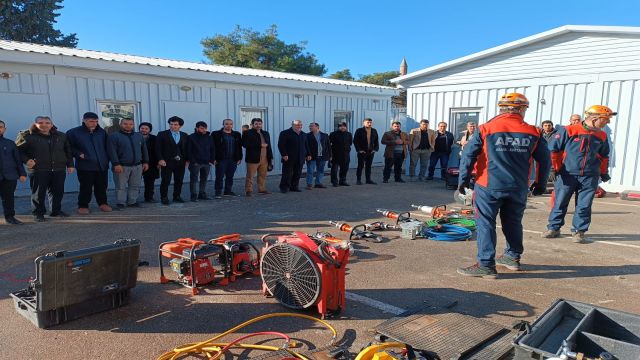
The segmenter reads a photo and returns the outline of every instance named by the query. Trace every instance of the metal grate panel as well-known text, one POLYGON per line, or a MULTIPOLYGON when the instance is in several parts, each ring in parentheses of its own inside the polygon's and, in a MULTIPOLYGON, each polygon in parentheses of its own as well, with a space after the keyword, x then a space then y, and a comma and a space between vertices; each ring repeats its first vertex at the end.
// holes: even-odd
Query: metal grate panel
POLYGON ((463 359, 490 339, 504 331, 503 327, 488 321, 457 313, 441 313, 441 309, 431 308, 426 308, 417 312, 393 318, 379 325, 375 329, 378 333, 400 342, 404 343, 418 350, 422 350, 437 354, 442 360, 457 359, 463 359))

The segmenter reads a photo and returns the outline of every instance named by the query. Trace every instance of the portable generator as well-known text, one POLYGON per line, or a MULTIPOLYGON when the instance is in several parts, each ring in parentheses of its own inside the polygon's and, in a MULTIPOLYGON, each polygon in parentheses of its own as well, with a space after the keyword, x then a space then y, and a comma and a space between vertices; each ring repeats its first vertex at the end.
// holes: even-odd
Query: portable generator
POLYGON ((284 234, 268 234, 261 237, 265 245, 262 254, 260 264, 260 269, 263 282, 263 291, 265 295, 272 296, 284 306, 294 309, 304 309, 315 306, 322 317, 337 314, 345 307, 345 271, 348 260, 349 250, 348 242, 342 241, 330 242, 318 237, 298 232, 284 234))
POLYGON ((213 283, 220 285, 225 285, 236 280, 236 277, 251 273, 255 275, 259 274, 259 250, 249 242, 240 240, 240 234, 232 234, 213 239, 207 242, 190 238, 181 238, 175 241, 160 244, 159 251, 160 283, 176 282, 192 289, 192 294, 198 294, 198 287, 213 283), (162 257, 169 258, 169 266, 177 275, 176 280, 169 280, 164 273, 162 257))

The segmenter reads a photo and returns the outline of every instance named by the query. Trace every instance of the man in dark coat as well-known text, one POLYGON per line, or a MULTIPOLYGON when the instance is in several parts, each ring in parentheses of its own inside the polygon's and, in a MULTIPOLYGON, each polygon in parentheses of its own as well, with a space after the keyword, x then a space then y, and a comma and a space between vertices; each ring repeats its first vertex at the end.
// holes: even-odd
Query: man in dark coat
POLYGON ((173 202, 183 203, 181 196, 184 175, 187 158, 187 148, 188 134, 179 130, 184 124, 184 119, 173 115, 168 121, 170 128, 167 130, 159 132, 156 139, 156 155, 160 169, 161 177, 160 191, 162 205, 169 205, 168 193, 168 189, 172 176, 174 181, 173 190, 173 202))
POLYGON ((315 178, 315 188, 326 188, 322 183, 322 179, 324 175, 324 168, 326 163, 330 158, 331 153, 329 136, 325 133, 320 131, 319 123, 313 122, 308 126, 310 131, 307 135, 307 139, 309 150, 309 155, 311 159, 307 161, 307 172, 306 181, 308 190, 312 189, 314 185, 314 176, 315 178))
POLYGON ((252 128, 243 133, 242 138, 243 147, 246 149, 245 155, 245 159, 247 167, 247 171, 245 187, 245 192, 246 196, 251 196, 253 189, 253 178, 257 172, 257 176, 258 192, 263 195, 270 194, 266 189, 266 180, 267 172, 273 168, 273 154, 270 140, 270 136, 268 132, 262 130, 263 122, 261 118, 255 118, 251 120, 252 128))
POLYGON ((190 175, 190 199, 193 203, 199 200, 210 200, 206 192, 206 184, 209 176, 211 164, 215 161, 215 152, 212 138, 207 130, 208 126, 204 121, 198 121, 195 126, 194 133, 189 135, 188 150, 189 167, 190 175))
POLYGON ((0 196, 2 203, 4 216, 6 224, 11 224, 18 225, 23 223, 15 218, 14 195, 18 179, 22 182, 26 182, 26 174, 16 146, 14 142, 3 137, 6 130, 6 126, 4 122, 0 120, 0 196))
POLYGON ((90 213, 89 208, 92 192, 101 211, 110 213, 112 209, 107 202, 108 173, 109 165, 109 159, 107 153, 107 133, 98 125, 98 115, 92 112, 86 112, 83 116, 82 125, 71 129, 66 134, 70 144, 75 161, 79 183, 78 204, 78 214, 87 215, 90 213))
POLYGON ((151 203, 155 202, 154 197, 155 180, 159 178, 158 161, 156 153, 156 136, 151 134, 153 126, 148 122, 142 122, 139 126, 139 131, 142 135, 145 141, 149 157, 148 171, 143 172, 144 190, 144 202, 151 203))
POLYGON ((16 142, 22 160, 27 166, 30 180, 32 209, 32 213, 36 222, 45 222, 44 215, 46 211, 45 202, 45 196, 49 197, 51 205, 51 217, 69 217, 61 208, 66 174, 71 174, 74 170, 73 157, 70 145, 64 133, 58 131, 48 116, 38 116, 30 129, 19 133, 16 142))
POLYGON ((306 135, 302 130, 303 125, 301 120, 293 120, 292 127, 280 133, 278 141, 278 148, 281 155, 282 165, 282 175, 280 185, 280 191, 285 194, 289 191, 300 192, 299 185, 299 181, 303 165, 306 160, 310 160, 308 144, 306 140, 306 135))
POLYGON ((351 146, 353 141, 351 133, 347 131, 347 124, 343 122, 339 124, 338 130, 331 133, 329 137, 331 146, 331 181, 334 187, 339 185, 346 186, 350 186, 346 181, 347 172, 349 167, 351 146))
POLYGON ((371 168, 375 153, 379 150, 378 132, 372 126, 372 119, 366 117, 363 121, 363 126, 355 131, 353 140, 354 146, 357 153, 358 162, 357 169, 357 184, 362 185, 361 178, 363 167, 365 171, 366 184, 377 184, 371 180, 371 168))
POLYGON ((215 150, 215 168, 216 172, 215 181, 215 197, 219 199, 222 195, 227 196, 237 196, 232 190, 234 176, 238 166, 241 162, 242 158, 242 137, 241 133, 233 130, 233 119, 224 119, 222 129, 213 132, 212 135, 215 150), (223 179, 224 181, 224 193, 223 190, 223 179))

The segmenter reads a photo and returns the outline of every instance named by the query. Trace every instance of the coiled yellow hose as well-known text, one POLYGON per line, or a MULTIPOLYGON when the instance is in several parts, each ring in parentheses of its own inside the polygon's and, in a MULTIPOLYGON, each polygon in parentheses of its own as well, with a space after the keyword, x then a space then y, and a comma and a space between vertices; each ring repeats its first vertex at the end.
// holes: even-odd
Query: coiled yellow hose
MULTIPOLYGON (((196 354, 204 355, 211 359, 217 359, 223 355, 219 351, 230 343, 217 343, 216 341, 221 338, 233 333, 247 326, 256 322, 275 317, 296 317, 310 320, 321 323, 332 332, 331 346, 337 340, 337 332, 334 327, 324 320, 307 315, 294 313, 274 313, 256 317, 240 324, 214 337, 202 342, 185 344, 175 348, 159 356, 157 360, 174 360, 184 356, 196 354)), ((272 351, 284 350, 280 347, 248 344, 235 344, 234 347, 272 351)), ((284 349, 292 355, 300 359, 307 360, 304 356, 288 349, 284 349)))

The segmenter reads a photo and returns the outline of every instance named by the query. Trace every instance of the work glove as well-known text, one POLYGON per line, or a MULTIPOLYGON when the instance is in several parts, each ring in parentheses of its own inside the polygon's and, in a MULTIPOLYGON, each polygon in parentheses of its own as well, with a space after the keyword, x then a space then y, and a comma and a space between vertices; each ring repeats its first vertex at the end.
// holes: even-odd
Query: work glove
POLYGON ((556 170, 551 169, 549 173, 548 180, 548 181, 552 182, 555 182, 557 175, 555 171, 556 170))
POLYGON ((463 195, 466 195, 466 189, 468 189, 470 185, 469 184, 468 182, 464 182, 460 184, 458 188, 459 193, 463 195))
POLYGON ((600 175, 600 180, 601 178, 602 182, 607 182, 611 180, 611 178, 608 173, 607 175, 606 173, 600 175))
POLYGON ((537 183, 533 183, 530 188, 532 195, 536 196, 543 195, 546 191, 546 184, 542 183, 541 184, 537 183))

